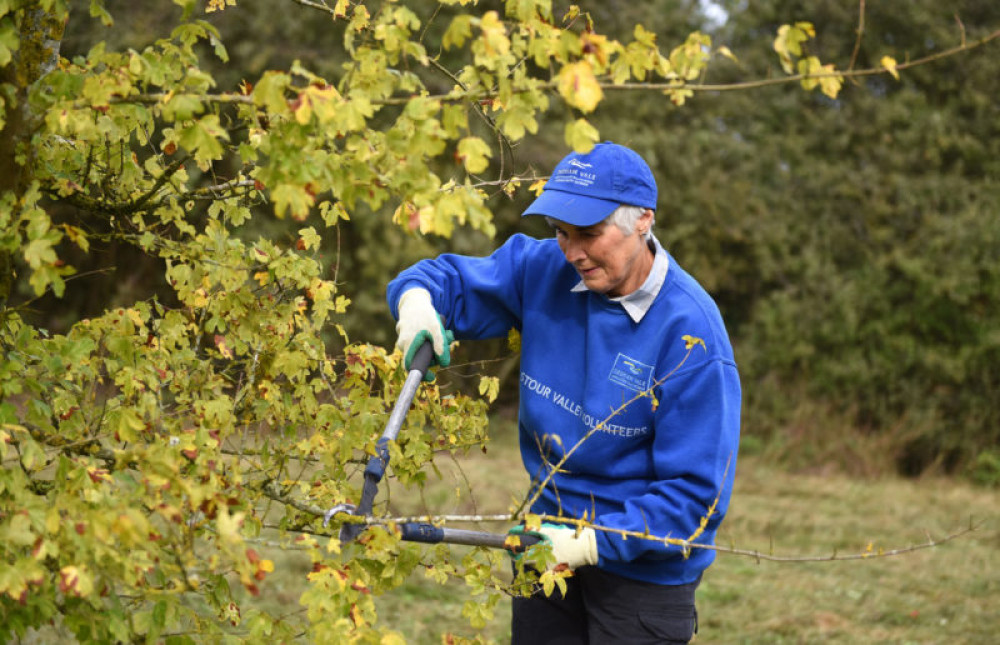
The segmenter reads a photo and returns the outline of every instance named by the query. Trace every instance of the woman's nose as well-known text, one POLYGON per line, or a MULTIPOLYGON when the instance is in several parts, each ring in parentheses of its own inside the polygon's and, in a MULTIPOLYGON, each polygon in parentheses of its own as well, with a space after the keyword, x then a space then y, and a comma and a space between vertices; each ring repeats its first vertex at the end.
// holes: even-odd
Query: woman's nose
POLYGON ((574 263, 584 258, 586 254, 585 253, 582 245, 579 241, 569 238, 564 243, 562 249, 567 262, 574 263))

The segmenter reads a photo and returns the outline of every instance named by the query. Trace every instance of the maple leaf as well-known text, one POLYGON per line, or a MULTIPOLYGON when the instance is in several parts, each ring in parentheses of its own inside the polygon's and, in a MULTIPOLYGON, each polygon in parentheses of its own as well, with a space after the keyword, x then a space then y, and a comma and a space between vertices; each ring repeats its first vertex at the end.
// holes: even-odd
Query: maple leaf
POLYGON ((594 74, 591 64, 587 60, 565 65, 561 70, 558 77, 558 87, 560 95, 571 105, 585 112, 592 112, 603 99, 603 92, 594 74))

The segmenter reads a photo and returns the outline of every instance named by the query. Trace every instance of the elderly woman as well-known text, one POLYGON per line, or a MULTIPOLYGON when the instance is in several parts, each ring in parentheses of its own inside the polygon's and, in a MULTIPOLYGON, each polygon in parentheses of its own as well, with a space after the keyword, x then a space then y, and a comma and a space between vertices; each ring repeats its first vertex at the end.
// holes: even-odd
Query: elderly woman
POLYGON ((537 494, 530 512, 565 519, 567 524, 548 522, 536 531, 551 547, 554 561, 574 570, 566 591, 514 599, 511 636, 514 643, 656 643, 689 641, 696 629, 695 590, 715 555, 711 549, 685 548, 641 536, 670 537, 710 545, 728 508, 738 448, 741 390, 730 342, 718 308, 706 291, 665 251, 652 233, 658 191, 650 168, 633 150, 611 143, 601 143, 586 154, 570 154, 559 163, 541 193, 524 215, 544 215, 554 230, 554 239, 537 240, 517 233, 485 259, 446 254, 409 267, 388 285, 388 300, 407 363, 424 338, 432 339, 437 363, 447 365, 450 359, 446 338, 475 339, 505 336, 512 327, 521 333, 519 430, 522 459, 537 494), (586 529, 571 521, 586 518, 586 529))

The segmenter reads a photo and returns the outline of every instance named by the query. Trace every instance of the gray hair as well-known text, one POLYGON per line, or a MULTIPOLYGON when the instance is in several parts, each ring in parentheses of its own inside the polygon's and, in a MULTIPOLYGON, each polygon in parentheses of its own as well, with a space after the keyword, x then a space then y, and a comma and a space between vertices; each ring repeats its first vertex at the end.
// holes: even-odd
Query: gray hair
MULTIPOLYGON (((612 224, 618 227, 621 232, 626 235, 631 235, 634 231, 637 223, 639 219, 643 214, 645 210, 652 210, 637 206, 622 204, 603 220, 606 224, 612 224)), ((654 215, 649 227, 644 233, 643 237, 645 241, 649 241, 653 238, 652 228, 655 223, 655 211, 653 211, 654 215)), ((546 221, 551 227, 559 220, 549 216, 545 216, 546 221)))
MULTIPOLYGON (((607 223, 616 225, 626 236, 632 234, 639 219, 647 209, 637 206, 622 204, 605 219, 607 223)), ((648 241, 652 238, 652 227, 655 222, 655 210, 654 217, 644 235, 644 239, 648 241)))

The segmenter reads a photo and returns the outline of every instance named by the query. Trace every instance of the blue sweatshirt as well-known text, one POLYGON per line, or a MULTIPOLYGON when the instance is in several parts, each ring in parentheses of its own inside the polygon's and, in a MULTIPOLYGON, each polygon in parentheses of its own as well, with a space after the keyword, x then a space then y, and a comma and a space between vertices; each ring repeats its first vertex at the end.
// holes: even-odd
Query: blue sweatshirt
MULTIPOLYGON (((459 340, 503 337, 514 327, 521 333, 519 436, 522 461, 535 486, 550 476, 551 468, 594 427, 600 428, 579 445, 530 509, 534 513, 586 519, 599 526, 687 540, 697 534, 696 543, 711 544, 728 506, 736 466, 742 393, 730 343, 718 308, 703 288, 670 257, 666 277, 641 321, 636 323, 619 303, 592 291, 576 289, 581 280, 553 239, 537 240, 517 233, 487 258, 447 254, 412 265, 388 285, 388 301, 394 317, 398 318, 398 299, 408 288, 421 287, 430 292, 435 307, 459 340), (652 397, 642 397, 612 416, 612 412, 652 386, 652 397), (704 340, 689 352, 684 339, 686 334, 704 340)), ((655 541, 596 530, 600 568, 625 577, 660 584, 685 584, 695 581, 714 559, 714 550, 693 548, 686 557, 680 548, 655 541)))

